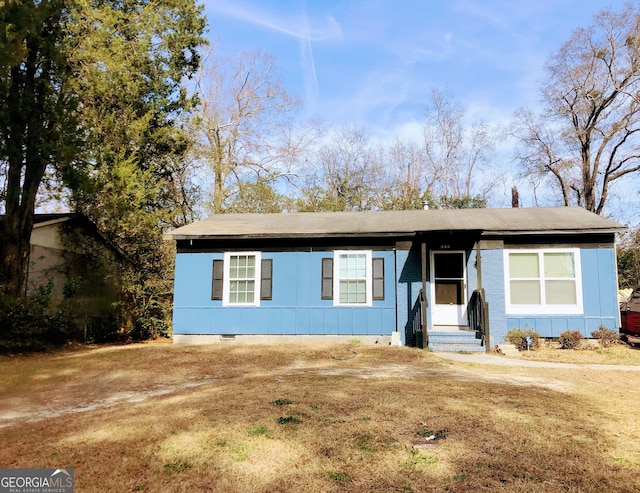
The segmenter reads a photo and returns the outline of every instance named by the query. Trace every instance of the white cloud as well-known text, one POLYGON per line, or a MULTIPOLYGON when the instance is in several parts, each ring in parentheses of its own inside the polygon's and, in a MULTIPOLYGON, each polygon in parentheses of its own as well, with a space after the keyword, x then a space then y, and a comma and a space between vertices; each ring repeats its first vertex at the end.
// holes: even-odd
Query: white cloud
POLYGON ((237 0, 217 0, 206 7, 208 11, 250 24, 285 34, 297 38, 315 42, 342 38, 342 29, 334 17, 328 16, 322 19, 316 19, 310 24, 300 17, 299 13, 286 13, 262 8, 255 3, 251 6, 237 0))
POLYGON ((210 15, 227 17, 248 25, 260 27, 268 31, 284 34, 297 40, 299 48, 299 64, 304 92, 305 109, 307 114, 314 114, 318 105, 319 89, 313 47, 313 43, 338 40, 342 38, 343 33, 339 24, 333 16, 329 15, 311 18, 308 14, 303 0, 289 9, 275 8, 265 8, 256 3, 252 4, 236 0, 217 0, 206 7, 210 15))

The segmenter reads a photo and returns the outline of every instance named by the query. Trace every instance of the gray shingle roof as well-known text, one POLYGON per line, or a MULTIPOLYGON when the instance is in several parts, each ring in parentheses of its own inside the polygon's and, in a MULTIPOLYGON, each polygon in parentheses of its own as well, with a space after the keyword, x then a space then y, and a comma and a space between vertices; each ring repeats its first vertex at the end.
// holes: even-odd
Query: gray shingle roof
POLYGON ((167 236, 176 240, 201 238, 260 237, 284 238, 289 237, 355 236, 388 235, 409 235, 419 232, 450 231, 481 231, 488 234, 612 233, 626 231, 625 226, 577 207, 550 207, 543 208, 475 209, 344 212, 263 214, 222 214, 172 230, 167 236))

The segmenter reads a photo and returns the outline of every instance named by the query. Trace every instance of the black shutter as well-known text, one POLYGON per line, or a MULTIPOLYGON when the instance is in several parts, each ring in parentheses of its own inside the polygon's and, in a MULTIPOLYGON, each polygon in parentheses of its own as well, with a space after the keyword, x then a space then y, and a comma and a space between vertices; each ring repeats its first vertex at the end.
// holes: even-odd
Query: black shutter
POLYGON ((373 285, 372 290, 372 296, 373 300, 384 300, 384 258, 372 258, 372 266, 373 270, 372 281, 373 285))
POLYGON ((261 259, 261 280, 260 293, 261 293, 260 300, 272 300, 272 267, 273 259, 261 259))
POLYGON ((223 290, 223 260, 213 260, 212 277, 212 283, 211 300, 222 300, 223 290))
POLYGON ((321 299, 326 300, 333 299, 333 258, 322 258, 322 268, 321 291, 321 299))

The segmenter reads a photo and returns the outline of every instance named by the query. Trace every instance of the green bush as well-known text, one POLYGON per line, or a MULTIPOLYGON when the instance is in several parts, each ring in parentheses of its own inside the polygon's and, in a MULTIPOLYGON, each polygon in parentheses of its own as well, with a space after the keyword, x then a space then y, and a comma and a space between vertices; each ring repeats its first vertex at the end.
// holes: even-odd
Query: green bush
POLYGON ((28 351, 41 351, 53 346, 61 345, 69 340, 78 338, 79 331, 64 303, 54 307, 50 301, 51 285, 40 288, 35 294, 18 298, 6 297, 0 298, 0 353, 4 353, 28 351))
POLYGON ((576 349, 580 344, 583 337, 580 331, 576 330, 569 330, 562 332, 559 336, 560 349, 576 349))
POLYGON ((98 316, 90 317, 86 322, 84 337, 84 343, 112 343, 125 342, 128 336, 120 330, 121 324, 120 307, 118 303, 114 303, 109 310, 105 311, 102 316, 98 316))
POLYGON ((540 346, 540 335, 536 332, 530 329, 524 330, 515 328, 508 331, 505 337, 507 342, 516 346, 520 350, 537 350, 540 346))
POLYGON ((620 343, 620 337, 618 332, 614 330, 606 328, 605 326, 601 325, 599 329, 591 332, 591 336, 599 341, 600 345, 604 348, 607 348, 613 345, 620 343))

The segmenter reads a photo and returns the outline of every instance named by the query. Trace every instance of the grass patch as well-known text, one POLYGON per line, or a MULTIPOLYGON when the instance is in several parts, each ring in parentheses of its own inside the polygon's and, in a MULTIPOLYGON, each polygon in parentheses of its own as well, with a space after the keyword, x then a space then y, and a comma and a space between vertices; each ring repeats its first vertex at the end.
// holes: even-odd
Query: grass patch
POLYGON ((628 459, 620 457, 617 457, 613 459, 615 462, 624 466, 628 466, 631 465, 631 461, 628 460, 628 459))
POLYGON ((252 428, 248 430, 248 435, 251 436, 267 436, 268 434, 268 428, 264 425, 259 425, 259 426, 252 428))
POLYGON ((375 438, 373 436, 366 434, 362 435, 357 435, 355 442, 355 447, 357 451, 364 454, 368 454, 374 451, 375 438))
POLYGON ((521 351, 520 354, 523 359, 538 361, 558 362, 578 364, 599 364, 640 366, 640 348, 636 348, 621 344, 614 345, 606 348, 584 345, 577 349, 569 350, 563 350, 558 348, 551 344, 543 344, 540 348, 535 351, 521 351))
POLYGON ((249 457, 249 446, 245 443, 239 443, 229 447, 229 451, 233 460, 236 462, 241 462, 246 461, 249 457))
POLYGON ((328 476, 329 480, 333 482, 343 482, 348 480, 349 479, 349 475, 347 473, 343 472, 332 472, 328 474, 328 476))
MULTIPOLYGON (((0 464, 7 468, 36 467, 54 462, 75 468, 79 491, 98 493, 104 491, 318 491, 383 492, 499 491, 541 492, 578 491, 586 493, 640 491, 640 434, 632 410, 640 408, 640 372, 578 368, 513 367, 449 361, 422 350, 376 345, 358 347, 358 357, 341 361, 330 356, 344 354, 344 346, 327 344, 278 346, 242 345, 182 346, 162 343, 76 350, 64 353, 0 358, 0 464)), ((631 364, 639 351, 623 346, 614 346, 601 353, 594 350, 554 350, 558 353, 595 357, 631 364)))
POLYGON ((438 463, 439 459, 431 455, 426 454, 418 450, 414 449, 410 453, 410 457, 407 464, 411 466, 427 465, 433 465, 438 463))
POLYGON ((166 474, 171 475, 192 469, 193 466, 190 463, 181 461, 171 462, 173 463, 164 464, 164 471, 166 474))

